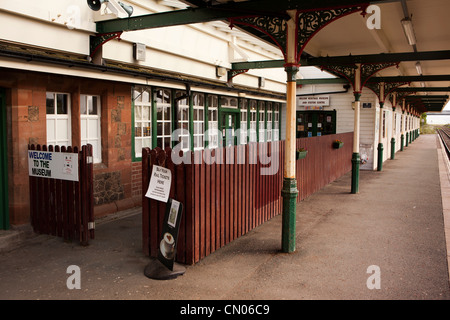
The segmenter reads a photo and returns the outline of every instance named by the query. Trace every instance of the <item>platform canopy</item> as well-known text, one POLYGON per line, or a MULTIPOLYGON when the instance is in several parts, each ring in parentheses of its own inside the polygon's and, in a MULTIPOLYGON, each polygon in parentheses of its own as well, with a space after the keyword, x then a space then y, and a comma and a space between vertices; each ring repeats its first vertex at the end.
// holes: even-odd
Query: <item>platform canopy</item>
MULTIPOLYGON (((421 105, 420 112, 431 111, 431 104, 426 104, 426 99, 419 96, 448 95, 450 83, 450 20, 447 16, 450 11, 450 0, 373 0, 369 1, 345 0, 160 0, 162 4, 172 5, 175 10, 159 13, 107 21, 97 22, 97 32, 102 33, 137 30, 195 23, 224 21, 231 27, 239 29, 276 47, 281 47, 275 36, 280 20, 289 21, 289 10, 300 10, 320 13, 329 9, 363 5, 376 5, 375 11, 370 9, 365 16, 359 13, 346 15, 327 25, 307 41, 302 49, 300 63, 304 66, 318 66, 318 59, 328 57, 332 59, 341 58, 335 63, 342 63, 351 56, 354 62, 370 63, 374 56, 379 61, 385 58, 390 60, 398 58, 398 68, 387 68, 377 73, 376 77, 383 77, 383 82, 408 81, 408 87, 421 89, 414 93, 416 100, 409 100, 413 107, 421 105), (257 21, 261 28, 255 27, 255 20, 246 25, 245 18, 253 16, 266 17, 257 21), (368 28, 368 21, 373 23, 380 22, 379 28, 368 28), (272 34, 262 31, 273 28, 272 34), (380 17, 377 21, 373 20, 378 12, 380 17), (185 6, 176 6, 180 2, 185 6), (239 19, 241 23, 233 23, 239 19)), ((237 64, 232 69, 282 67, 285 61, 269 61, 255 62, 249 61, 247 65, 237 64)), ((448 101, 441 100, 437 102, 433 101, 432 111, 442 110, 448 101)), ((326 12, 319 19, 327 19, 326 12)), ((376 78, 370 81, 382 82, 376 78)), ((325 78, 330 74, 324 73, 325 78)))
MULTIPOLYGON (((385 77, 384 81, 406 81, 410 84, 401 88, 410 87, 413 96, 407 100, 421 111, 441 111, 448 102, 448 97, 450 82, 450 20, 447 15, 450 10, 450 0, 394 0, 390 1, 370 1, 380 8, 381 29, 368 29, 366 20, 370 18, 370 13, 364 17, 359 14, 352 14, 333 22, 318 32, 308 43, 304 50, 302 57, 302 65, 319 65, 318 61, 314 62, 314 58, 326 57, 337 58, 352 55, 356 62, 360 56, 360 61, 373 61, 374 56, 378 56, 377 61, 383 61, 383 55, 390 61, 396 60, 396 55, 400 63, 398 68, 388 68, 378 72, 377 77, 385 77), (413 44, 409 43, 401 20, 411 22, 404 22, 413 32, 414 39, 413 44), (431 96, 437 96, 434 100, 431 96)), ((206 8, 231 8, 248 10, 248 14, 256 13, 267 10, 271 13, 282 13, 286 5, 303 6, 298 8, 307 10, 308 6, 325 8, 336 4, 332 1, 260 1, 244 0, 226 1, 190 0, 185 2, 193 7, 206 8)), ((238 27, 266 41, 275 45, 272 39, 254 28, 239 25, 238 27)), ((353 1, 341 1, 349 4, 353 1)), ((349 62, 342 59, 341 63, 349 62)))

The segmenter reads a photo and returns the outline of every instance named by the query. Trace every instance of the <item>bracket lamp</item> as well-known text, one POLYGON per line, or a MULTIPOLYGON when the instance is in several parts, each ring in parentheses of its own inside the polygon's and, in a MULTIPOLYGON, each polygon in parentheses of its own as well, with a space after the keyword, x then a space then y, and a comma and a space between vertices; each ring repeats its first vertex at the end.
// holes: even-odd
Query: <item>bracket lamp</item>
POLYGON ((416 39, 412 23, 412 20, 409 18, 405 18, 401 20, 402 26, 404 30, 405 35, 408 41, 409 45, 415 45, 416 43, 416 39))

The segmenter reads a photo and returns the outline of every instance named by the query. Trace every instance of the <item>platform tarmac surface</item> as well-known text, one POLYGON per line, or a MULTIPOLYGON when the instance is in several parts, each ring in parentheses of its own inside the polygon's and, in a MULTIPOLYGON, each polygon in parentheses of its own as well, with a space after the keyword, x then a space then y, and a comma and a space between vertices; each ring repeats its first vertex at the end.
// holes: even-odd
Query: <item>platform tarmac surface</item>
POLYGON ((144 275, 144 269, 150 261, 141 250, 141 219, 140 208, 127 211, 97 223, 95 239, 86 247, 50 236, 40 235, 28 240, 13 251, 0 253, 0 299, 89 299, 101 300, 106 299, 191 300, 252 300, 349 299, 353 300, 378 299, 450 299, 449 275, 439 174, 436 135, 423 135, 396 156, 395 160, 386 160, 382 172, 361 170, 359 194, 350 194, 351 173, 347 174, 301 202, 297 206, 296 252, 289 254, 281 253, 281 216, 276 217, 229 244, 192 266, 187 266, 184 275, 172 280, 151 280, 144 275), (72 265, 80 266, 81 288, 69 290, 66 284, 68 277, 67 268, 72 265), (368 289, 367 279, 376 273, 367 272, 371 265, 379 268, 380 289, 368 289))

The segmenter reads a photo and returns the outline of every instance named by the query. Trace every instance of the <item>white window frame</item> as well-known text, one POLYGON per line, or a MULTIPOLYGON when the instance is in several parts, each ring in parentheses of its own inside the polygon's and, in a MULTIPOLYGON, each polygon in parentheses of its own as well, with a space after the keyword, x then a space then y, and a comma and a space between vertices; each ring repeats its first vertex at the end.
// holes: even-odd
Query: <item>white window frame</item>
POLYGON ((152 112, 151 87, 142 87, 136 86, 133 90, 134 116, 134 136, 135 158, 142 158, 142 148, 147 147, 152 148, 152 112), (148 117, 146 118, 145 110, 148 110, 148 117))
POLYGON ((204 125, 205 121, 205 95, 200 93, 193 93, 193 111, 194 115, 193 120, 194 130, 193 134, 194 144, 194 150, 200 150, 204 149, 204 133, 205 129, 204 125))
POLYGON ((280 104, 278 103, 274 103, 273 106, 273 119, 274 123, 273 128, 273 141, 279 141, 279 124, 280 108, 280 104))
POLYGON ((234 97, 225 96, 221 96, 220 101, 221 107, 232 108, 237 109, 238 107, 238 98, 234 97))
POLYGON ((259 142, 266 142, 265 131, 266 133, 265 122, 265 104, 263 101, 259 101, 258 104, 259 120, 259 142))
POLYGON ((219 148, 218 133, 218 96, 214 95, 209 95, 207 96, 208 106, 208 148, 212 149, 215 148, 219 148))
MULTIPOLYGON (((180 132, 178 137, 182 142, 182 151, 186 151, 190 150, 190 142, 189 119, 189 98, 184 98, 176 102, 178 105, 178 114, 177 118, 178 122, 177 127, 179 129, 185 129, 180 132)), ((176 91, 176 97, 180 97, 186 94, 182 91, 176 91)))
POLYGON ((72 142, 71 119, 71 99, 69 93, 51 92, 46 92, 46 101, 49 100, 50 96, 53 96, 54 106, 54 110, 52 114, 48 114, 46 109, 46 125, 47 145, 62 146, 70 146, 72 142), (58 114, 58 95, 66 96, 67 106, 67 114, 58 114), (67 135, 67 139, 58 139, 61 135, 61 130, 57 131, 64 122, 66 122, 66 129, 64 129, 67 135), (53 135, 54 139, 49 139, 50 122, 54 122, 53 129, 53 135))
POLYGON ((249 103, 247 99, 241 99, 240 112, 240 144, 247 144, 248 136, 247 138, 248 132, 248 127, 247 129, 248 119, 248 103, 249 103))
POLYGON ((272 136, 273 118, 273 106, 272 102, 266 102, 266 115, 267 119, 266 121, 267 141, 272 141, 272 136))
POLYGON ((163 150, 168 139, 168 144, 171 148, 172 125, 171 114, 171 109, 172 107, 171 102, 171 98, 172 94, 170 89, 158 88, 160 89, 155 90, 155 96, 157 116, 157 145, 163 150), (159 111, 162 111, 162 117, 160 120, 158 117, 159 111), (158 134, 158 126, 161 125, 161 134, 158 134), (165 116, 166 113, 165 110, 168 109, 168 116, 169 114, 168 120, 165 116), (162 97, 158 97, 158 93, 162 91, 163 95, 162 97), (169 124, 168 132, 166 132, 166 124, 169 124), (164 94, 168 92, 168 98, 164 94), (159 142, 162 141, 162 144, 159 142))
POLYGON ((93 157, 94 163, 102 163, 101 133, 101 99, 99 95, 84 95, 83 93, 80 97, 80 132, 81 144, 84 145, 91 144, 93 147, 93 157), (89 101, 90 99, 92 104, 94 103, 94 98, 96 99, 97 109, 97 114, 90 114, 89 101), (89 122, 93 122, 91 121, 95 121, 95 123, 97 134, 96 136, 91 136, 90 127, 89 122), (83 103, 85 106, 86 114, 82 114, 82 107, 83 103), (83 129, 83 122, 86 123, 83 129))
POLYGON ((255 100, 251 100, 249 101, 250 107, 250 127, 249 138, 249 142, 257 142, 257 101, 255 100))

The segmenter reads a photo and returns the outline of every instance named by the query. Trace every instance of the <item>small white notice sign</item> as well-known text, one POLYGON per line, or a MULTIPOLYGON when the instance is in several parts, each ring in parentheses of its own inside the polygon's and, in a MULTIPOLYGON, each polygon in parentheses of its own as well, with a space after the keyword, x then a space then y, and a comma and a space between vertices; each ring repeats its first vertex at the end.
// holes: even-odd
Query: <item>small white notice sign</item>
POLYGON ((149 186, 147 192, 145 196, 163 202, 167 202, 169 197, 172 177, 171 171, 166 168, 154 165, 151 176, 149 186))
POLYGON ((73 153, 53 152, 34 150, 28 150, 28 160, 29 176, 49 178, 73 181, 79 181, 78 172, 78 153, 73 153))

